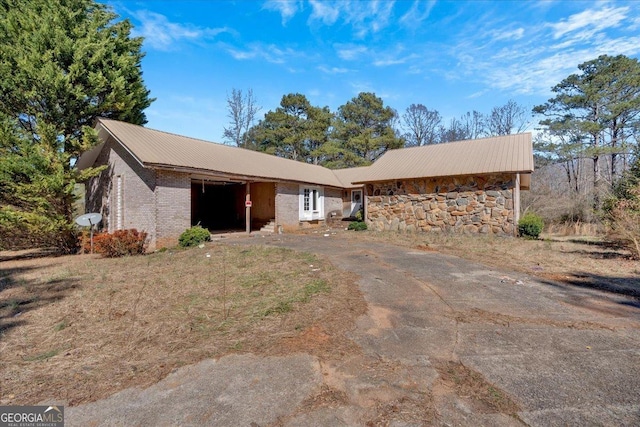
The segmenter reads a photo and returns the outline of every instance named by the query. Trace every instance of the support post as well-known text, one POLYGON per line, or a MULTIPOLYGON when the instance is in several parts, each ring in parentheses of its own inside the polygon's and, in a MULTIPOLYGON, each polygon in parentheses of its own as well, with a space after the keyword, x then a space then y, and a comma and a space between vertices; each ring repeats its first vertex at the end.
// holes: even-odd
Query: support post
POLYGON ((246 232, 249 233, 251 232, 251 210, 250 203, 246 203, 251 201, 250 192, 250 182, 247 182, 246 185, 245 207, 246 227, 246 232))

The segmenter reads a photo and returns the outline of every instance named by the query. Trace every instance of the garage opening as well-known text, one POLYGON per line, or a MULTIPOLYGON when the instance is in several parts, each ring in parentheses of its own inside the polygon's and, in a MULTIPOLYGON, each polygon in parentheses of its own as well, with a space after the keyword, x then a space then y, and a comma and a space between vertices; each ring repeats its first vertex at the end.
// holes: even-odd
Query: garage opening
POLYGON ((242 183, 228 183, 224 182, 216 183, 204 183, 192 182, 191 189, 191 220, 192 226, 199 224, 203 227, 211 231, 245 231, 245 210, 244 203, 245 199, 246 185, 242 183))

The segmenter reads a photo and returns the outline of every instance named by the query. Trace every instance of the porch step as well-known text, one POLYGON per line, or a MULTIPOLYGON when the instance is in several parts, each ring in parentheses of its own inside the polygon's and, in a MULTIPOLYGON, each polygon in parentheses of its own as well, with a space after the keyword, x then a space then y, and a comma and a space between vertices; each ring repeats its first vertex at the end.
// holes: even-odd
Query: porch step
POLYGON ((270 233, 274 233, 275 231, 275 219, 272 220, 261 228, 260 231, 261 232, 270 233))

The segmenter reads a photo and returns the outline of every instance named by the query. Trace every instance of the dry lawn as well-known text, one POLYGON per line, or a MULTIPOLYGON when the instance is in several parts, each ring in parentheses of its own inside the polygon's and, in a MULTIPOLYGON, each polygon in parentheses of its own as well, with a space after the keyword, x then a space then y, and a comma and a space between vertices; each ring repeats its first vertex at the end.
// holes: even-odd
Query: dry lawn
POLYGON ((138 257, 107 259, 92 255, 17 259, 0 258, 0 404, 33 404, 49 399, 72 405, 96 400, 128 387, 150 385, 180 366, 233 352, 253 352, 259 354, 277 354, 302 351, 331 358, 354 350, 354 345, 345 338, 345 331, 353 327, 355 318, 365 312, 366 305, 351 276, 334 269, 329 263, 313 255, 277 248, 212 244, 202 248, 169 251, 138 257))
MULTIPOLYGON (((278 248, 211 243, 202 248, 169 251, 139 257, 106 259, 91 255, 31 258, 30 254, 0 253, 0 404, 31 404, 51 400, 73 405, 96 400, 128 387, 150 385, 180 366, 234 352, 272 355, 303 351, 325 359, 343 358, 360 350, 346 336, 358 316, 366 312, 366 305, 352 276, 337 270, 321 257, 278 248)), ((485 236, 333 231, 345 238, 384 242, 455 255, 503 269, 520 271, 573 286, 593 287, 640 297, 640 263, 631 260, 628 253, 594 238, 548 236, 540 241, 485 236)), ((512 414, 515 406, 480 377, 458 365, 438 365, 444 386, 474 396, 480 405, 512 414)), ((345 397, 327 389, 307 405, 314 406, 326 401, 339 402, 345 397)), ((398 403, 424 413, 436 413, 427 401, 398 403)), ((397 409, 393 405, 379 409, 380 420, 397 409)))

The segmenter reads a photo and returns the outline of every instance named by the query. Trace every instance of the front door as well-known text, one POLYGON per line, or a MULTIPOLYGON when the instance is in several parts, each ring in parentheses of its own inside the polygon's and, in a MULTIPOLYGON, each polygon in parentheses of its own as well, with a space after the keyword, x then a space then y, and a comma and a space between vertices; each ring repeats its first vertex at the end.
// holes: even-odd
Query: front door
POLYGON ((356 213, 360 210, 362 209, 362 190, 352 190, 351 193, 351 212, 350 216, 355 218, 356 213))

